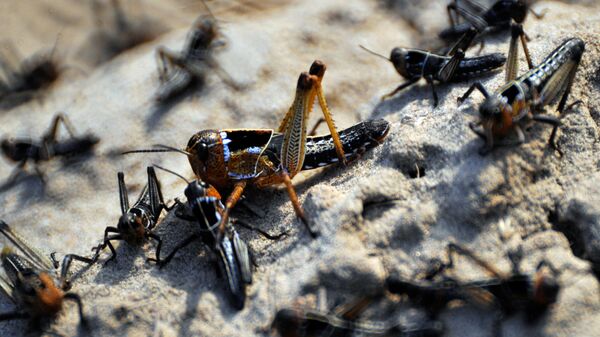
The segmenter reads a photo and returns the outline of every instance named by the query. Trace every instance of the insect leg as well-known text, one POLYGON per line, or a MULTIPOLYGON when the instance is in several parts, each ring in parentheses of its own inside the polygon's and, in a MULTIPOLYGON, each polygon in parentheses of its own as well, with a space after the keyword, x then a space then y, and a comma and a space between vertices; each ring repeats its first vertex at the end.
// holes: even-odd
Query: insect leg
MULTIPOLYGON (((477 30, 473 27, 471 27, 455 44, 448 52, 446 55, 448 56, 452 56, 453 55, 460 50, 460 51, 464 51, 468 49, 473 41, 475 37, 477 34, 477 30)), ((464 54, 463 57, 464 59, 464 54)))
POLYGON ((60 276, 61 288, 64 290, 71 288, 71 282, 67 278, 70 267, 73 260, 75 260, 86 263, 90 265, 96 262, 98 255, 96 254, 93 258, 89 258, 73 254, 68 254, 63 257, 61 272, 60 276))
POLYGON ((434 108, 438 106, 439 101, 437 93, 435 88, 435 84, 432 76, 428 75, 424 77, 430 86, 432 93, 434 101, 434 108))
MULTIPOLYGON (((456 11, 457 15, 463 18, 468 22, 472 24, 478 31, 483 31, 488 25, 484 18, 481 15, 481 13, 475 13, 475 11, 466 9, 461 6, 457 6, 456 11)), ((475 2, 462 1, 472 5, 475 2)))
POLYGON ((233 190, 227 199, 225 205, 225 210, 221 215, 221 219, 219 223, 217 237, 217 243, 218 245, 221 241, 225 232, 226 226, 229 220, 229 214, 231 210, 237 203, 241 197, 244 191, 247 184, 246 180, 242 180, 235 183, 233 190))
POLYGON ((16 167, 14 168, 4 184, 3 183, 2 189, 7 188, 13 185, 16 181, 19 175, 25 171, 24 169, 27 162, 27 160, 25 159, 18 163, 16 167))
POLYGON ((284 134, 283 142, 280 155, 281 161, 281 165, 293 176, 300 171, 305 157, 306 137, 306 124, 310 113, 312 109, 315 97, 315 87, 319 81, 318 77, 307 73, 302 73, 299 77, 297 84, 295 97, 293 102, 286 115, 280 125, 278 131, 284 134))
POLYGON ((158 179, 155 172, 154 167, 148 165, 147 169, 148 181, 148 191, 153 214, 155 215, 157 221, 162 208, 166 208, 158 179))
POLYGON ((447 5, 447 12, 450 24, 451 28, 452 27, 456 26, 459 22, 459 17, 456 11, 457 4, 455 0, 454 1, 447 5))
POLYGON ((252 230, 257 232, 267 239, 272 240, 278 240, 288 235, 286 231, 276 235, 272 235, 251 224, 250 224, 238 219, 236 219, 232 221, 235 225, 239 225, 247 229, 252 230))
POLYGON ((389 93, 384 95, 381 97, 381 101, 383 101, 390 97, 394 96, 396 94, 402 90, 416 83, 419 79, 413 79, 401 84, 395 89, 389 93))
MULTIPOLYGON (((568 97, 570 94, 571 88, 573 84, 577 68, 577 66, 576 66, 570 71, 572 72, 568 75, 566 88, 564 93, 559 103, 557 111, 562 114, 564 110, 568 97)), ((580 104, 577 102, 583 102, 579 100, 569 106, 570 107, 571 107, 576 104, 580 104)))
POLYGON ((148 258, 147 261, 156 262, 159 267, 161 268, 170 262, 176 253, 181 249, 185 247, 191 243, 201 238, 200 234, 196 233, 194 233, 184 240, 177 245, 173 250, 166 258, 162 260, 158 260, 159 256, 157 254, 156 258, 148 258))
POLYGON ((315 124, 311 130, 308 134, 308 136, 314 136, 316 135, 316 131, 319 126, 324 122, 325 122, 325 119, 323 118, 319 118, 319 119, 315 124))
POLYGON ((87 325, 87 321, 83 313, 83 305, 80 296, 74 293, 68 293, 64 294, 64 299, 72 300, 73 301, 77 304, 78 308, 78 312, 80 317, 80 323, 83 325, 87 325))
POLYGON ((457 100, 459 105, 470 96, 475 89, 479 90, 483 95, 486 99, 490 96, 489 94, 481 82, 476 82, 471 85, 471 86, 463 95, 463 96, 458 98, 457 100))
POLYGON ((322 81, 326 68, 324 64, 319 60, 315 60, 311 66, 309 73, 313 75, 317 76, 318 79, 315 86, 317 97, 324 116, 325 120, 326 121, 335 146, 336 152, 340 161, 344 164, 346 164, 346 160, 342 144, 335 126, 335 124, 323 93, 322 85, 322 81))
POLYGON ((285 170, 281 170, 283 171, 280 173, 287 190, 290 200, 294 208, 296 214, 301 220, 305 225, 309 232, 312 237, 314 238, 318 236, 318 232, 312 229, 309 223, 304 214, 304 212, 298 200, 297 195, 294 188, 289 175, 285 170))
MULTIPOLYGON (((129 208, 129 204, 127 188, 124 181, 124 176, 123 172, 118 172, 118 183, 119 191, 120 205, 122 214, 125 214, 129 208)), ((110 227, 107 227, 107 231, 110 227)), ((106 234, 105 232, 105 236, 106 238, 106 234)))
POLYGON ((469 123, 469 128, 477 135, 485 141, 487 140, 487 135, 476 127, 479 125, 475 123, 470 122, 472 123, 469 123))
POLYGON ((231 76, 218 62, 214 61, 213 62, 209 62, 216 74, 225 84, 236 90, 240 90, 244 87, 243 86, 237 83, 231 76))
POLYGON ((247 284, 252 284, 252 279, 251 254, 249 249, 245 242, 240 238, 238 233, 234 229, 233 234, 233 248, 236 259, 238 264, 240 268, 240 272, 241 276, 243 282, 247 284))
POLYGON ((556 144, 555 141, 557 130, 561 123, 559 119, 553 116, 545 115, 533 115, 532 119, 539 122, 549 124, 553 126, 552 132, 548 142, 549 145, 554 149, 562 156, 563 154, 556 144))
POLYGON ((162 245, 162 239, 156 234, 148 232, 147 234, 146 232, 146 237, 151 238, 157 241, 157 245, 155 253, 156 259, 152 260, 155 261, 160 261, 160 253, 162 245))
POLYGON ((539 12, 534 11, 531 7, 527 9, 529 10, 528 11, 537 18, 535 19, 542 19, 548 11, 547 8, 542 10, 542 11, 538 13, 539 12))
POLYGON ((26 319, 30 318, 30 314, 26 312, 20 311, 13 311, 15 312, 0 313, 0 321, 4 321, 20 319, 26 319))
MULTIPOLYGON (((105 238, 103 242, 98 246, 94 248, 92 248, 96 250, 96 254, 93 258, 93 260, 97 260, 98 256, 103 249, 108 246, 111 251, 111 257, 104 263, 108 263, 116 258, 116 251, 114 247, 110 241, 115 240, 124 240, 124 238, 119 234, 114 235, 110 236, 106 236, 106 232, 105 234, 105 238)), ((108 232, 108 227, 107 230, 108 232)))
POLYGON ((162 82, 166 82, 168 78, 169 71, 173 68, 174 60, 180 59, 177 55, 163 47, 159 47, 157 50, 157 63, 159 74, 159 80, 162 82))
POLYGON ((48 142, 51 143, 56 142, 57 138, 58 129, 59 123, 63 122, 62 123, 67 131, 71 137, 75 137, 75 133, 74 128, 70 121, 66 115, 62 113, 58 113, 54 118, 50 128, 47 132, 43 137, 44 142, 48 142))
POLYGON ((490 273, 495 277, 500 278, 504 278, 501 272, 484 261, 477 256, 470 250, 455 243, 450 243, 447 247, 447 253, 449 262, 448 265, 450 268, 454 266, 454 262, 451 254, 456 254, 461 255, 471 260, 484 269, 490 273))

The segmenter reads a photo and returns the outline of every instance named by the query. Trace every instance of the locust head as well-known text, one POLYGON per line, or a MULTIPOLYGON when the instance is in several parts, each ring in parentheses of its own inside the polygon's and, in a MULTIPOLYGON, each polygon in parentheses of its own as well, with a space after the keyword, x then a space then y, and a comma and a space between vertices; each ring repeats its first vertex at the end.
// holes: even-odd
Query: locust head
POLYGON ((120 217, 117 227, 118 227, 119 231, 126 241, 131 242, 135 242, 143 240, 145 233, 145 225, 144 220, 140 214, 135 214, 133 209, 127 212, 120 217))
POLYGON ((409 52, 406 48, 397 47, 392 49, 390 56, 390 60, 394 66, 397 72, 402 76, 406 78, 411 78, 411 76, 408 72, 406 63, 406 59, 409 52))

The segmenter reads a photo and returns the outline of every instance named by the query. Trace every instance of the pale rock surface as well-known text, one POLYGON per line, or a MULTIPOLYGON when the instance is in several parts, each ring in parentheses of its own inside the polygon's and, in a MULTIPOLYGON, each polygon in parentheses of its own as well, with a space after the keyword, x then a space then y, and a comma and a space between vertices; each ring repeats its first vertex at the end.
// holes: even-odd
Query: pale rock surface
MULTIPOLYGON (((159 44, 178 51, 201 6, 188 2, 139 1, 147 16, 173 30, 160 38, 121 55, 85 74, 67 73, 43 99, 0 113, 1 136, 36 136, 45 131, 55 111, 66 111, 80 132, 91 130, 102 138, 95 156, 66 166, 57 160, 43 166, 49 182, 44 193, 33 175, 0 195, 1 217, 30 238, 31 243, 48 252, 87 254, 100 241, 105 227, 116 224, 119 215, 116 172, 123 170, 133 199, 146 181, 145 166, 155 163, 192 177, 186 158, 177 154, 114 156, 122 148, 143 148, 159 142, 183 148, 191 135, 201 129, 240 127, 257 128, 276 127, 291 103, 297 78, 317 58, 328 65, 323 87, 338 126, 343 129, 363 119, 384 118, 392 124, 386 142, 350 165, 299 175, 294 181, 308 215, 322 233, 314 241, 296 218, 284 190, 248 190, 246 199, 233 214, 272 233, 288 231, 288 238, 274 243, 241 228, 240 232, 255 254, 257 265, 244 310, 236 311, 230 306, 223 280, 216 274, 211 254, 200 244, 192 244, 161 270, 145 261, 155 253, 152 243, 138 249, 119 243, 117 261, 77 271, 73 290, 82 296, 94 335, 167 336, 265 336, 277 309, 299 303, 314 306, 319 288, 325 288, 329 307, 378 288, 388 272, 410 277, 422 272, 431 258, 445 258, 445 246, 452 241, 465 245, 504 272, 510 270, 507 251, 523 247, 522 271, 532 274, 540 259, 549 260, 560 271, 559 281, 563 287, 556 305, 539 323, 528 327, 518 314, 503 323, 504 336, 600 336, 600 292, 589 260, 598 261, 599 192, 600 54, 600 8, 596 1, 540 1, 534 8, 548 11, 542 21, 529 17, 525 25, 534 62, 538 62, 567 37, 578 36, 587 44, 570 100, 582 99, 584 103, 563 115, 557 142, 565 154, 562 158, 545 145, 551 130, 536 124, 527 134, 527 142, 518 148, 502 148, 483 158, 476 152, 483 142, 467 128, 477 117, 478 94, 457 108, 456 100, 470 84, 440 85, 441 106, 433 110, 430 90, 423 82, 380 104, 379 97, 403 82, 390 64, 359 49, 359 43, 387 55, 394 46, 424 46, 446 24, 445 1, 269 1, 259 6, 240 6, 234 2, 211 5, 221 22, 227 46, 217 54, 220 64, 247 89, 236 93, 211 73, 204 88, 166 108, 156 108, 151 101, 158 83, 154 51, 159 44), (581 234, 574 242, 558 228, 567 222, 581 234)), ((68 1, 3 2, 1 32, 10 31, 23 55, 51 45, 60 30, 63 35, 59 47, 76 52, 92 30, 87 6, 68 1)), ((492 313, 463 305, 442 313, 448 336, 491 336, 492 313)), ((164 252, 168 252, 194 228, 169 213, 155 231, 164 238, 164 252)), ((85 336, 78 328, 75 307, 68 305, 44 335, 85 336)), ((389 314, 410 322, 416 310, 392 302, 372 306, 364 316, 378 320, 389 314)), ((183 198, 184 183, 171 175, 158 173, 167 199, 183 198)), ((454 274, 463 280, 486 278, 484 271, 462 259, 454 274)), ((0 336, 27 335, 26 322, 0 323, 0 336)), ((508 51, 508 39, 500 37, 487 42, 485 52, 508 51)), ((491 90, 503 85, 502 72, 482 79, 491 90)), ((86 64, 79 53, 66 52, 66 64, 86 64)), ((0 177, 8 176, 13 167, 5 160, 0 167, 0 177)), ((0 297, 0 312, 12 310, 13 304, 0 297)))

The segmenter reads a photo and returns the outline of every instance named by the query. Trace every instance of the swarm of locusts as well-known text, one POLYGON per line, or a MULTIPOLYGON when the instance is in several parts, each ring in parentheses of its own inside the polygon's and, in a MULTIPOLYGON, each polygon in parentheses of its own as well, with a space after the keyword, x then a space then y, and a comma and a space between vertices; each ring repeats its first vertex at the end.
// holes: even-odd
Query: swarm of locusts
MULTIPOLYGON (((312 239, 320 240, 319 225, 311 222, 312 217, 302 207, 292 179, 300 172, 330 166, 344 167, 360 159, 368 151, 383 143, 392 127, 384 119, 366 120, 341 130, 336 127, 323 87, 327 66, 316 59, 307 71, 299 75, 289 110, 280 112, 283 117, 277 129, 226 128, 201 130, 190 136, 187 145, 160 145, 147 149, 132 149, 122 153, 172 152, 185 155, 195 176, 192 180, 167 168, 151 165, 146 170, 147 182, 134 203, 130 204, 124 172, 117 172, 121 216, 105 229, 101 242, 92 247, 90 256, 66 254, 60 264, 54 257, 38 251, 4 221, 0 220, 0 232, 7 243, 0 254, 5 276, 0 276, 0 287, 15 304, 13 312, 0 313, 0 320, 29 319, 33 322, 47 321, 62 311, 74 309, 67 301, 75 302, 82 325, 89 328, 82 299, 68 290, 72 287, 70 269, 74 261, 87 265, 97 263, 104 254, 106 262, 116 260, 115 242, 123 241, 131 245, 144 245, 148 240, 156 243, 154 253, 146 259, 160 268, 166 267, 179 251, 194 241, 201 241, 215 258, 215 264, 224 280, 232 307, 241 311, 247 302, 246 287, 253 283, 254 253, 238 233, 238 226, 255 231, 269 240, 285 240, 291 233, 268 233, 258 226, 231 219, 231 212, 250 186, 261 188, 283 187, 298 218, 312 239), (194 224, 196 230, 185 237, 169 252, 161 255, 163 239, 154 231, 167 211, 194 224), (176 197, 170 206, 164 200, 156 169, 176 175, 186 182, 184 203, 176 197), (330 133, 317 136, 308 121, 316 101, 330 133)), ((406 81, 381 99, 387 99, 423 79, 430 85, 434 107, 440 102, 435 86, 464 81, 505 68, 506 84, 492 92, 476 81, 458 101, 462 104, 476 89, 485 97, 479 108, 479 120, 468 125, 485 142, 480 151, 483 156, 499 146, 518 145, 526 141, 525 130, 533 121, 552 125, 548 145, 562 155, 555 140, 561 118, 543 111, 556 101, 559 115, 575 104, 567 102, 586 43, 576 36, 566 39, 535 66, 531 58, 522 24, 530 11, 540 20, 543 15, 534 12, 526 0, 499 0, 488 9, 472 0, 454 0, 447 7, 451 26, 439 33, 448 46, 440 51, 395 47, 388 57, 366 50, 390 61, 396 70, 406 81), (502 53, 471 55, 469 47, 478 42, 483 50, 485 39, 493 33, 510 35, 507 57, 502 53), (523 48, 529 71, 518 76, 519 45, 523 48)), ((487 308, 496 321, 494 335, 501 335, 502 319, 523 310, 527 322, 539 321, 557 300, 561 287, 555 277, 557 272, 547 260, 541 260, 534 276, 519 270, 520 252, 513 252, 508 256, 514 268, 512 274, 503 274, 465 247, 452 243, 448 245, 447 261, 432 261, 427 273, 421 278, 408 279, 390 274, 380 293, 374 296, 357 296, 355 301, 330 310, 293 307, 281 309, 273 318, 270 330, 283 336, 348 336, 356 334, 375 336, 443 336, 445 329, 437 317, 453 301, 474 302, 474 298, 486 298, 487 308), (368 306, 391 294, 403 295, 402 301, 427 311, 427 320, 415 328, 388 321, 363 321, 358 318, 368 306), (445 273, 455 267, 454 255, 467 257, 494 277, 462 283, 445 273)), ((207 76, 216 75, 229 85, 241 90, 217 61, 215 51, 222 43, 218 23, 212 14, 199 18, 194 24, 182 52, 176 53, 161 47, 157 50, 159 80, 154 98, 156 105, 186 93, 193 83, 200 82, 207 76)), ((1 154, 17 165, 3 187, 15 185, 29 162, 44 183, 42 164, 55 158, 92 153, 100 138, 92 134, 77 135, 67 116, 61 112, 54 119, 48 131, 39 140, 6 138, 1 140, 1 154), (70 135, 64 139, 58 138, 58 128, 62 123, 70 135)), ((8 62, 0 60, 3 74, 0 80, 0 102, 19 93, 30 93, 45 87, 59 72, 35 70, 53 67, 29 64, 18 69, 8 67, 8 62)))

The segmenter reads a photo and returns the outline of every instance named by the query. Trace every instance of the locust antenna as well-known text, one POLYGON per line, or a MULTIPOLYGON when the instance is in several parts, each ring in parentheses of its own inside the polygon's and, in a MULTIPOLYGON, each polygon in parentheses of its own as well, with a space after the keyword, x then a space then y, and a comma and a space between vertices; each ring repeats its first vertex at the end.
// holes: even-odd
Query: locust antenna
POLYGON ((184 177, 178 173, 166 168, 160 166, 156 164, 152 164, 152 166, 164 171, 172 174, 178 177, 183 180, 188 184, 190 184, 190 182, 184 177))
POLYGON ((126 151, 121 153, 121 154, 126 155, 124 154, 139 153, 143 153, 164 152, 177 152, 183 154, 187 156, 192 156, 192 154, 184 150, 169 146, 160 144, 156 144, 152 145, 159 148, 157 149, 143 149, 126 151))
POLYGON ((373 55, 377 56, 391 62, 391 61, 388 57, 384 56, 381 54, 371 50, 362 45, 359 45, 359 47, 373 55))

